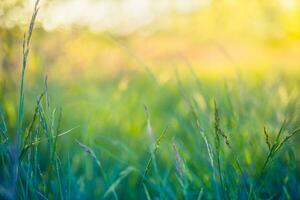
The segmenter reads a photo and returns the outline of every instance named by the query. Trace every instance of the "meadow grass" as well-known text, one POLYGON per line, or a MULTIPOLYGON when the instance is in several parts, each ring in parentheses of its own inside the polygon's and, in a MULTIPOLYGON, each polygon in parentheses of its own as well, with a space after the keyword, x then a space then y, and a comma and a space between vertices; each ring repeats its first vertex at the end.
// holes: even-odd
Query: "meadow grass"
MULTIPOLYGON (((18 116, 17 124, 12 124, 4 108, 1 112, 0 129, 1 133, 0 156, 0 199, 180 199, 300 199, 299 147, 300 119, 299 84, 300 76, 280 78, 273 80, 256 77, 248 77, 238 71, 237 78, 226 81, 222 79, 210 79, 196 75, 196 71, 189 64, 190 74, 185 80, 178 71, 173 78, 164 84, 159 84, 153 72, 128 75, 130 88, 120 90, 116 88, 123 79, 121 75, 114 80, 104 80, 97 89, 90 91, 86 89, 98 83, 87 83, 83 86, 71 89, 69 94, 64 88, 53 90, 55 82, 48 83, 47 75, 41 87, 41 93, 34 104, 34 99, 26 88, 26 74, 31 40, 38 9, 38 0, 35 5, 28 31, 24 38, 18 116), (61 100, 64 104, 55 107, 55 99, 69 99, 68 94, 73 98, 77 95, 83 97, 72 101, 61 100), (32 105, 26 108, 25 99, 32 105), (55 98, 50 98, 55 91, 55 98)), ((148 70, 148 66, 140 62, 148 70)))

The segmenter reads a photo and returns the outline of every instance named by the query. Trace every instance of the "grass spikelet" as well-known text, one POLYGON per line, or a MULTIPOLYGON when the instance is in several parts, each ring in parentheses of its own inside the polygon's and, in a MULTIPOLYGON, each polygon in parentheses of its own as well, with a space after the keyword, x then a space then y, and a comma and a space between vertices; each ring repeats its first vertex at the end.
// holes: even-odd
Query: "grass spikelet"
POLYGON ((21 136, 20 135, 22 131, 22 127, 24 111, 24 88, 25 76, 25 72, 27 67, 27 63, 30 47, 30 43, 36 18, 38 13, 39 7, 38 9, 39 1, 40 0, 37 0, 35 4, 33 13, 31 19, 30 24, 28 30, 28 35, 24 34, 23 43, 23 51, 22 60, 23 58, 22 65, 22 71, 20 89, 19 107, 18 118, 18 131, 19 143, 21 138, 21 136))
MULTIPOLYGON (((220 162, 220 136, 224 140, 226 145, 231 151, 233 155, 234 159, 234 161, 240 174, 242 175, 243 179, 243 186, 247 191, 247 186, 244 179, 245 178, 243 170, 237 156, 232 147, 229 141, 229 139, 228 137, 220 127, 220 119, 219 112, 217 106, 216 100, 214 99, 215 118, 215 132, 217 140, 217 144, 219 149, 217 149, 217 157, 219 172, 219 176, 221 172, 221 174, 220 178, 221 184, 223 184, 222 177, 220 162)), ((229 198, 227 192, 226 193, 228 199, 229 198)))
MULTIPOLYGON (((222 191, 225 199, 230 199, 228 192, 228 188, 226 184, 225 186, 223 174, 221 168, 220 156, 221 150, 220 138, 223 138, 227 147, 231 150, 232 150, 229 140, 227 136, 220 127, 220 118, 218 109, 217 104, 215 98, 214 101, 214 120, 215 138, 215 146, 216 150, 217 166, 220 183, 222 187, 222 191)), ((242 173, 242 171, 239 163, 236 157, 235 155, 235 161, 241 173, 242 173)))
MULTIPOLYGON (((23 136, 23 130, 24 106, 24 102, 25 100, 24 95, 25 73, 27 66, 28 54, 29 56, 30 43, 35 23, 39 8, 38 9, 39 0, 37 0, 35 3, 34 9, 28 29, 28 35, 24 34, 23 42, 22 57, 22 64, 20 88, 19 101, 18 116, 17 125, 17 129, 14 140, 14 145, 12 148, 11 154, 12 164, 12 171, 13 171, 11 179, 11 189, 12 199, 14 199, 18 198, 18 191, 17 191, 19 175, 20 172, 19 167, 20 161, 19 161, 24 134, 23 136)), ((21 184, 21 189, 23 189, 22 185, 21 184)))
POLYGON ((258 177, 262 177, 268 165, 274 157, 276 154, 282 147, 285 143, 297 134, 300 133, 300 127, 299 127, 295 129, 281 140, 280 141, 280 137, 284 131, 284 130, 286 126, 286 121, 285 119, 278 133, 275 141, 273 145, 272 144, 268 155, 266 159, 260 172, 260 176, 258 177))
POLYGON ((217 106, 216 100, 214 98, 214 111, 215 121, 214 125, 215 129, 215 133, 217 142, 216 147, 217 145, 219 149, 220 143, 220 139, 219 135, 220 136, 224 139, 225 143, 229 149, 231 149, 231 145, 230 145, 228 137, 223 131, 220 127, 220 121, 219 112, 217 106))
POLYGON ((225 187, 223 181, 222 173, 221 169, 220 156, 220 124, 220 120, 218 111, 216 103, 216 101, 214 98, 214 120, 215 138, 215 146, 216 150, 217 166, 219 178, 220 183, 222 187, 223 193, 227 193, 225 191, 225 187))
POLYGON ((269 140, 269 136, 265 126, 264 125, 264 129, 265 141, 269 149, 270 151, 271 149, 271 144, 269 140))
POLYGON ((177 149, 176 143, 174 137, 173 139, 173 149, 175 156, 175 167, 177 172, 179 176, 182 180, 184 179, 183 166, 183 162, 181 157, 177 149))
POLYGON ((151 124, 150 112, 147 105, 145 103, 144 105, 144 109, 146 114, 147 122, 147 133, 151 141, 151 143, 154 142, 154 135, 153 130, 151 124))
POLYGON ((153 156, 152 155, 155 155, 157 151, 158 150, 162 139, 166 133, 168 129, 168 126, 166 126, 166 127, 163 131, 162 133, 158 138, 155 143, 155 145, 153 151, 152 150, 151 155, 147 163, 145 170, 142 177, 141 182, 142 183, 143 181, 150 169, 151 164, 153 160, 153 156))
POLYGON ((91 156, 97 165, 101 168, 102 168, 101 162, 100 161, 97 157, 95 153, 91 148, 84 144, 83 144, 76 139, 75 138, 76 143, 81 147, 81 149, 91 156))
POLYGON ((287 136, 285 136, 285 137, 278 145, 274 152, 275 153, 289 140, 297 134, 300 133, 300 127, 294 130, 287 136))

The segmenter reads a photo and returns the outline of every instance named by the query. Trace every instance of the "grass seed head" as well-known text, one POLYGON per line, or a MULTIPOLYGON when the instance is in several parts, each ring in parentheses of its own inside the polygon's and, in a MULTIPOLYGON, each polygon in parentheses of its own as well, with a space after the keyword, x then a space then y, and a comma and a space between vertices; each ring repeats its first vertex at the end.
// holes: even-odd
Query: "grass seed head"
POLYGON ((175 164, 176 170, 181 179, 185 178, 184 177, 183 168, 183 161, 177 149, 176 143, 174 138, 173 140, 173 149, 175 156, 175 164))

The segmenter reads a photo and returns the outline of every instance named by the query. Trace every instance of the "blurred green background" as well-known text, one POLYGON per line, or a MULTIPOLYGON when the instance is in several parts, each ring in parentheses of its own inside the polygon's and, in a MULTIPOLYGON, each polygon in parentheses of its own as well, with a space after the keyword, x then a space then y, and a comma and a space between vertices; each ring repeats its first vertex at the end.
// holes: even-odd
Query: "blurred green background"
MULTIPOLYGON (((29 125, 34 111, 36 99, 44 89, 44 78, 47 73, 51 109, 63 109, 61 131, 76 128, 66 135, 59 138, 58 151, 62 161, 62 172, 72 178, 73 196, 88 199, 97 197, 108 188, 98 187, 102 184, 99 173, 90 158, 83 153, 75 142, 75 138, 92 147, 100 159, 112 180, 117 179, 119 172, 128 166, 133 166, 138 172, 126 177, 117 189, 121 199, 136 198, 145 198, 142 190, 135 190, 139 175, 146 166, 149 155, 149 149, 154 138, 158 138, 164 128, 170 126, 157 154, 158 172, 151 172, 148 184, 151 195, 166 199, 181 198, 180 183, 176 182, 172 138, 174 138, 188 169, 187 176, 191 184, 188 190, 191 199, 197 196, 200 188, 204 188, 205 198, 214 199, 214 187, 211 178, 212 173, 204 143, 195 125, 194 116, 195 112, 205 133, 213 145, 214 119, 213 101, 216 99, 220 114, 222 128, 229 137, 236 155, 248 173, 250 182, 255 180, 257 171, 261 166, 268 152, 263 133, 264 125, 270 132, 270 136, 273 140, 284 119, 288 118, 287 132, 299 127, 300 47, 300 2, 295 0, 169 0, 161 1, 139 0, 90 0, 86 1, 82 0, 43 0, 41 4, 31 45, 25 85, 25 127, 29 125), (152 131, 147 130, 147 116, 144 110, 144 104, 149 108, 152 131), (66 167, 69 161, 72 169, 66 167)), ((18 95, 21 70, 23 33, 26 31, 34 1, 2 0, 0 6, 0 108, 6 119, 10 136, 16 131, 18 105, 18 95)), ((271 177, 261 197, 289 195, 293 198, 299 197, 299 188, 300 158, 299 137, 295 137, 285 149, 271 171, 270 176, 275 172, 279 177, 271 177)), ((223 159, 224 171, 228 176, 228 185, 236 187, 234 180, 235 169, 231 165, 234 156, 225 147, 223 159)), ((41 155, 41 165, 48 165, 41 155)), ((53 189, 54 198, 57 191, 53 189)))

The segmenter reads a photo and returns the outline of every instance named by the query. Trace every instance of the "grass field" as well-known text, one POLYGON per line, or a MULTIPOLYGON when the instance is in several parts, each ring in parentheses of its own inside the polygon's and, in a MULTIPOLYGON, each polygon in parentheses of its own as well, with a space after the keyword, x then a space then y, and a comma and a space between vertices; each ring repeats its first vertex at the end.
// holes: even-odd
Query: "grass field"
MULTIPOLYGON (((71 38, 69 32, 46 32, 40 28, 35 29, 35 21, 38 16, 38 4, 36 4, 29 26, 22 43, 15 44, 11 50, 14 58, 11 64, 19 66, 10 70, 0 70, 0 199, 176 199, 300 199, 300 193, 300 69, 297 60, 290 60, 285 64, 284 60, 275 56, 282 51, 278 48, 272 51, 267 48, 248 51, 243 51, 253 55, 263 52, 268 61, 256 64, 260 58, 243 61, 249 66, 241 66, 241 62, 236 63, 224 49, 219 48, 216 58, 226 60, 227 66, 196 67, 199 63, 188 62, 190 58, 201 54, 205 58, 213 56, 213 52, 193 54, 191 47, 183 45, 188 52, 192 51, 187 57, 181 57, 174 49, 181 46, 180 42, 173 44, 181 37, 168 38, 162 34, 152 38, 152 50, 158 49, 154 54, 146 48, 139 52, 146 57, 142 59, 126 45, 129 44, 138 48, 147 43, 142 39, 133 39, 128 36, 117 37, 110 35, 103 37, 93 33, 82 32, 71 38), (170 54, 162 56, 163 49, 167 48, 164 42, 170 45, 170 54), (99 45, 104 47, 98 55, 99 45), (103 66, 94 65, 93 60, 103 66), (115 43, 118 48, 110 47, 115 43), (279 66, 271 62, 278 62, 279 66), (104 67, 111 67, 110 71, 104 67), (180 60, 179 64, 174 59, 180 60)), ((290 52, 288 60, 294 56, 291 40, 282 44, 290 52)), ((209 58, 204 62, 209 65, 222 65, 209 58)), ((21 29, 15 28, 12 32, 19 33, 21 29)))

